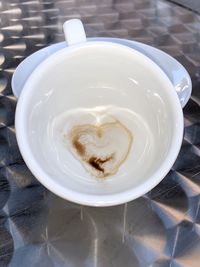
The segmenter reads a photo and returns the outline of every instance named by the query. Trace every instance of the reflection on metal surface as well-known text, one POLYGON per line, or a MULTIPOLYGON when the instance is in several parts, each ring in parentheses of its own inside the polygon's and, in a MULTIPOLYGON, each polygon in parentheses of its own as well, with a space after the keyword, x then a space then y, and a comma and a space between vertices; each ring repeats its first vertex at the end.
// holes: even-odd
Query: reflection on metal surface
POLYGON ((2 0, 0 4, 1 27, 0 42, 0 144, 0 266, 20 267, 45 266, 105 267, 109 266, 152 267, 199 267, 200 257, 200 145, 200 117, 199 72, 200 66, 199 29, 200 17, 192 12, 170 3, 159 0, 131 0, 119 1, 105 0, 92 2, 88 0, 56 1, 50 0, 38 1, 2 0), (84 207, 68 202, 57 197, 42 187, 29 171, 22 160, 17 146, 13 124, 16 101, 11 92, 10 80, 13 72, 17 65, 27 56, 44 46, 63 40, 62 25, 65 20, 76 17, 81 18, 86 26, 87 36, 107 36, 131 39, 153 45, 169 53, 181 62, 191 74, 193 82, 193 96, 184 110, 185 118, 185 135, 181 151, 173 168, 165 179, 154 189, 142 198, 120 206, 105 208, 96 208, 84 207))

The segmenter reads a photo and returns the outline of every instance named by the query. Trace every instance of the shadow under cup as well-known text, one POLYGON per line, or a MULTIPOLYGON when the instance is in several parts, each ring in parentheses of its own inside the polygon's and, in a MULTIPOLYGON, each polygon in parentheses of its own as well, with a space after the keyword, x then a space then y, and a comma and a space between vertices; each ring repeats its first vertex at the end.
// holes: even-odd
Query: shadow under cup
MULTIPOLYGON (((182 110, 174 89, 167 77, 154 63, 140 53, 122 45, 93 42, 64 49, 51 56, 36 69, 27 82, 19 101, 16 119, 17 137, 22 154, 29 167, 36 176, 44 185, 57 194, 65 198, 79 203, 95 205, 109 205, 121 203, 135 198, 148 191, 160 181, 169 170, 177 156, 181 144, 183 128, 182 110), (81 125, 93 125, 107 123, 112 117, 121 123, 131 132, 132 142, 128 155, 115 174, 102 179, 97 178, 90 174, 81 162, 70 150, 65 139, 72 126, 81 125)), ((115 141, 113 136, 113 150, 118 149, 118 153, 123 150, 123 137, 120 141, 115 141)))

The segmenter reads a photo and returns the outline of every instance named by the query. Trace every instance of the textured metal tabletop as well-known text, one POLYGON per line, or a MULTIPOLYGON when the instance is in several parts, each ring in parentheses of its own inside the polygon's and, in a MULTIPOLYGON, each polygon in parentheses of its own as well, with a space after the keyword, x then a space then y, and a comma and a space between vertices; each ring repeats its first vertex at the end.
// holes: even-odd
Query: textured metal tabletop
POLYGON ((200 16, 188 10, 165 1, 155 0, 35 0, 2 0, 0 4, 0 163, 0 267, 8 266, 13 267, 49 267, 53 266, 82 267, 145 267, 200 267, 200 261, 200 87, 200 16), (33 176, 24 163, 19 152, 15 137, 14 120, 16 101, 12 94, 10 82, 13 73, 17 65, 30 54, 51 43, 55 43, 63 40, 62 25, 64 21, 71 18, 81 18, 85 25, 88 36, 108 36, 132 39, 152 45, 165 51, 180 61, 190 73, 193 83, 193 92, 192 97, 184 110, 185 122, 185 133, 182 148, 175 164, 165 179, 154 189, 146 195, 127 204, 108 208, 94 208, 80 206, 66 201, 56 196, 43 187, 33 176))

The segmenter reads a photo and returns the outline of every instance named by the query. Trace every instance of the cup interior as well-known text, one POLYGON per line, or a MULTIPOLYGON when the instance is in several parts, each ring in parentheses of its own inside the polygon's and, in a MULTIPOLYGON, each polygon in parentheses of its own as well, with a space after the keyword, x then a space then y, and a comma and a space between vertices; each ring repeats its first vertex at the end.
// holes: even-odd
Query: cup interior
MULTIPOLYGON (((150 60, 138 52, 130 48, 120 45, 105 43, 94 42, 88 44, 76 46, 64 49, 51 56, 40 65, 29 78, 18 103, 16 119, 17 136, 22 154, 29 167, 40 181, 57 194, 62 190, 62 196, 76 202, 94 205, 104 205, 109 198, 110 204, 123 202, 136 197, 140 194, 138 190, 142 188, 142 194, 147 191, 162 179, 170 168, 180 148, 182 132, 182 112, 174 89, 165 74, 150 60), (102 179, 97 178, 90 174, 80 161, 69 150, 65 141, 65 135, 73 125, 94 125, 99 119, 99 124, 105 123, 113 117, 122 123, 132 134, 132 144, 126 160, 122 163, 116 173, 102 179), (121 199, 122 195, 127 193, 127 197, 121 199), (91 197, 90 203, 85 198, 91 197)), ((120 142, 114 140, 112 149, 120 151, 124 149, 123 137, 120 142)))

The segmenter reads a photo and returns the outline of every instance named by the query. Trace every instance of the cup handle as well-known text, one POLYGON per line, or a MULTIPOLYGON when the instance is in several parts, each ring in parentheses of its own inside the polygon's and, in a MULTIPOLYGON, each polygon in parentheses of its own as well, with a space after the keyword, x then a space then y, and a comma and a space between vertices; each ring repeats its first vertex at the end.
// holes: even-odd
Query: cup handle
POLYGON ((64 36, 65 34, 65 39, 68 45, 69 46, 81 43, 86 42, 86 36, 84 28, 82 23, 81 20, 77 19, 72 19, 67 21, 63 24, 64 36))

